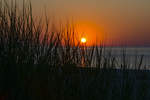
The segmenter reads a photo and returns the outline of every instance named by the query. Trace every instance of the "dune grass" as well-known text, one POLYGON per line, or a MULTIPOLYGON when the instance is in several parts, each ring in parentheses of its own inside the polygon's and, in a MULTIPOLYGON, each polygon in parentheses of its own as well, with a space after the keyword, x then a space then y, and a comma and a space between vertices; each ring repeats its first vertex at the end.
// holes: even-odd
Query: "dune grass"
MULTIPOLYGON (((11 4, 4 0, 1 0, 0 17, 0 64, 5 65, 9 64, 12 65, 37 65, 58 66, 62 66, 70 64, 77 66, 93 67, 115 67, 126 68, 130 68, 130 63, 127 64, 126 54, 126 52, 124 48, 122 51, 122 56, 120 65, 117 64, 118 60, 117 61, 118 58, 113 56, 112 54, 112 50, 105 50, 106 46, 98 46, 94 45, 89 47, 80 43, 80 39, 76 38, 78 34, 72 26, 74 25, 68 24, 67 26, 63 26, 62 30, 57 30, 53 31, 53 29, 49 27, 55 23, 50 23, 48 17, 47 18, 46 14, 44 18, 36 18, 32 13, 32 7, 31 3, 23 3, 23 7, 22 9, 18 7, 17 3, 12 1, 12 3, 11 4)), ((143 56, 139 57, 135 57, 135 67, 136 65, 139 69, 142 65, 143 56)))
MULTIPOLYGON (((112 55, 112 51, 111 49, 107 51, 105 46, 99 46, 95 45, 90 47, 81 44, 79 40, 76 37, 77 34, 74 29, 70 26, 64 26, 64 30, 60 30, 54 31, 50 30, 49 26, 55 23, 50 23, 46 15, 45 18, 37 18, 33 15, 32 11, 32 7, 31 3, 23 3, 23 7, 19 8, 16 2, 12 1, 12 3, 10 3, 5 0, 0 0, 0 77, 1 81, 0 86, 0 98, 6 98, 3 100, 33 100, 54 99, 52 100, 69 98, 72 99, 80 99, 80 98, 88 100, 97 94, 102 93, 94 99, 101 98, 105 99, 106 95, 110 94, 113 99, 112 93, 107 90, 111 88, 112 76, 111 78, 111 73, 105 73, 106 70, 113 69, 118 69, 125 70, 130 69, 133 65, 130 64, 130 60, 126 57, 126 53, 125 49, 122 49, 122 57, 118 58, 112 55), (91 78, 90 74, 90 73, 95 72, 94 77, 91 78), (98 70, 96 71, 92 68, 94 67, 98 70), (88 75, 90 78, 87 78, 88 75), (85 68, 89 68, 88 70, 85 68), (94 93, 91 92, 94 91, 94 93)), ((135 69, 142 69, 143 56, 135 56, 135 69)), ((122 91, 126 90, 128 93, 132 86, 130 86, 132 82, 124 81, 129 83, 129 87, 122 86, 122 91)), ((126 93, 116 91, 121 97, 121 93, 126 94, 126 93)), ((126 77, 126 70, 124 74, 126 77)), ((114 92, 114 89, 110 90, 114 92)))

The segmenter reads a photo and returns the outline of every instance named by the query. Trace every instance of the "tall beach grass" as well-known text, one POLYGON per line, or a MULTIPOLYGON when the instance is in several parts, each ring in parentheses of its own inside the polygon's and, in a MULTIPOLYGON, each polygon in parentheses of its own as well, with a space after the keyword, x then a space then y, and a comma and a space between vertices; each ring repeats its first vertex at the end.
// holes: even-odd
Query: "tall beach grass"
MULTIPOLYGON (((112 73, 105 73, 106 70, 113 69, 117 69, 126 70, 132 68, 139 70, 143 68, 142 67, 143 55, 135 57, 135 65, 131 64, 129 59, 126 54, 126 50, 122 48, 122 57, 118 58, 112 55, 112 49, 106 50, 107 48, 103 45, 99 46, 95 45, 89 47, 80 43, 80 39, 76 39, 78 34, 71 25, 63 26, 63 30, 57 30, 53 31, 50 27, 53 23, 49 23, 49 19, 45 14, 44 18, 36 18, 33 14, 32 10, 32 6, 30 2, 23 2, 22 8, 19 7, 15 1, 9 2, 5 0, 0 0, 0 80, 1 78, 0 87, 0 98, 4 97, 4 100, 34 100, 52 99, 54 100, 59 99, 64 99, 68 96, 71 100, 75 94, 76 99, 83 98, 85 99, 87 94, 95 95, 101 93, 98 97, 105 99, 107 93, 110 94, 112 93, 105 91, 111 87, 112 73), (90 72, 95 72, 94 77, 91 78, 90 74, 86 74, 90 72), (95 94, 92 94, 89 90, 93 91, 97 87, 95 94), (78 75, 74 77, 74 73, 77 71, 78 75), (88 80, 85 75, 89 75, 90 79, 88 80), (98 70, 96 71, 94 70, 94 66, 98 70), (71 68, 74 71, 70 71, 71 68)), ((122 85, 121 89, 126 90, 129 92, 131 88, 129 87, 124 87, 127 85, 122 85)), ((128 73, 126 72, 122 74, 126 77, 128 73)), ((127 84, 131 82, 125 81, 127 84)), ((119 94, 122 95, 123 91, 119 94)))

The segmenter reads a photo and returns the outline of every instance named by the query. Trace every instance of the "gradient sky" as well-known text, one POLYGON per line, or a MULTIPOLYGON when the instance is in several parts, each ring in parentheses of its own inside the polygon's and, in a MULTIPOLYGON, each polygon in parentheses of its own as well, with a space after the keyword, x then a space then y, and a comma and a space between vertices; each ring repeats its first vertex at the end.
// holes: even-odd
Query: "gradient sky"
POLYGON ((124 43, 129 45, 140 46, 150 46, 150 0, 31 0, 33 5, 34 10, 36 14, 40 14, 46 7, 47 12, 49 16, 54 16, 59 19, 68 18, 73 18, 75 22, 79 25, 79 32, 84 33, 89 41, 95 40, 96 37, 98 41, 99 40, 106 40, 115 45, 123 44, 124 43))

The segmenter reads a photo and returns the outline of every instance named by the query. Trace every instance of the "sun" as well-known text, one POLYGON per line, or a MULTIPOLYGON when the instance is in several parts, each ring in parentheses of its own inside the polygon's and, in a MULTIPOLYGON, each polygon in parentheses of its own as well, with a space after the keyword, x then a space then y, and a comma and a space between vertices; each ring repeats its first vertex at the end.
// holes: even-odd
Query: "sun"
POLYGON ((87 41, 85 37, 82 37, 81 39, 81 43, 86 43, 86 41, 87 41))

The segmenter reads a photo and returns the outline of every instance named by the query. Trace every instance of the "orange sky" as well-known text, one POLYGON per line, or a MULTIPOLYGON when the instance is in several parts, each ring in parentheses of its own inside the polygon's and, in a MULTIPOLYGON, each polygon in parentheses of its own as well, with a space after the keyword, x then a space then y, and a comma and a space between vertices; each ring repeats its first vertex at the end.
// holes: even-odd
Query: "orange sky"
POLYGON ((150 46, 150 38, 149 40, 150 34, 150 8, 149 3, 150 5, 150 0, 30 0, 32 1, 34 13, 38 16, 45 12, 42 11, 46 8, 47 14, 51 17, 55 17, 55 19, 65 21, 63 20, 69 19, 73 20, 77 26, 78 27, 77 29, 79 33, 84 34, 87 38, 87 42, 92 43, 91 41, 104 41, 108 43, 110 45, 117 45, 126 44, 130 46, 150 46))

